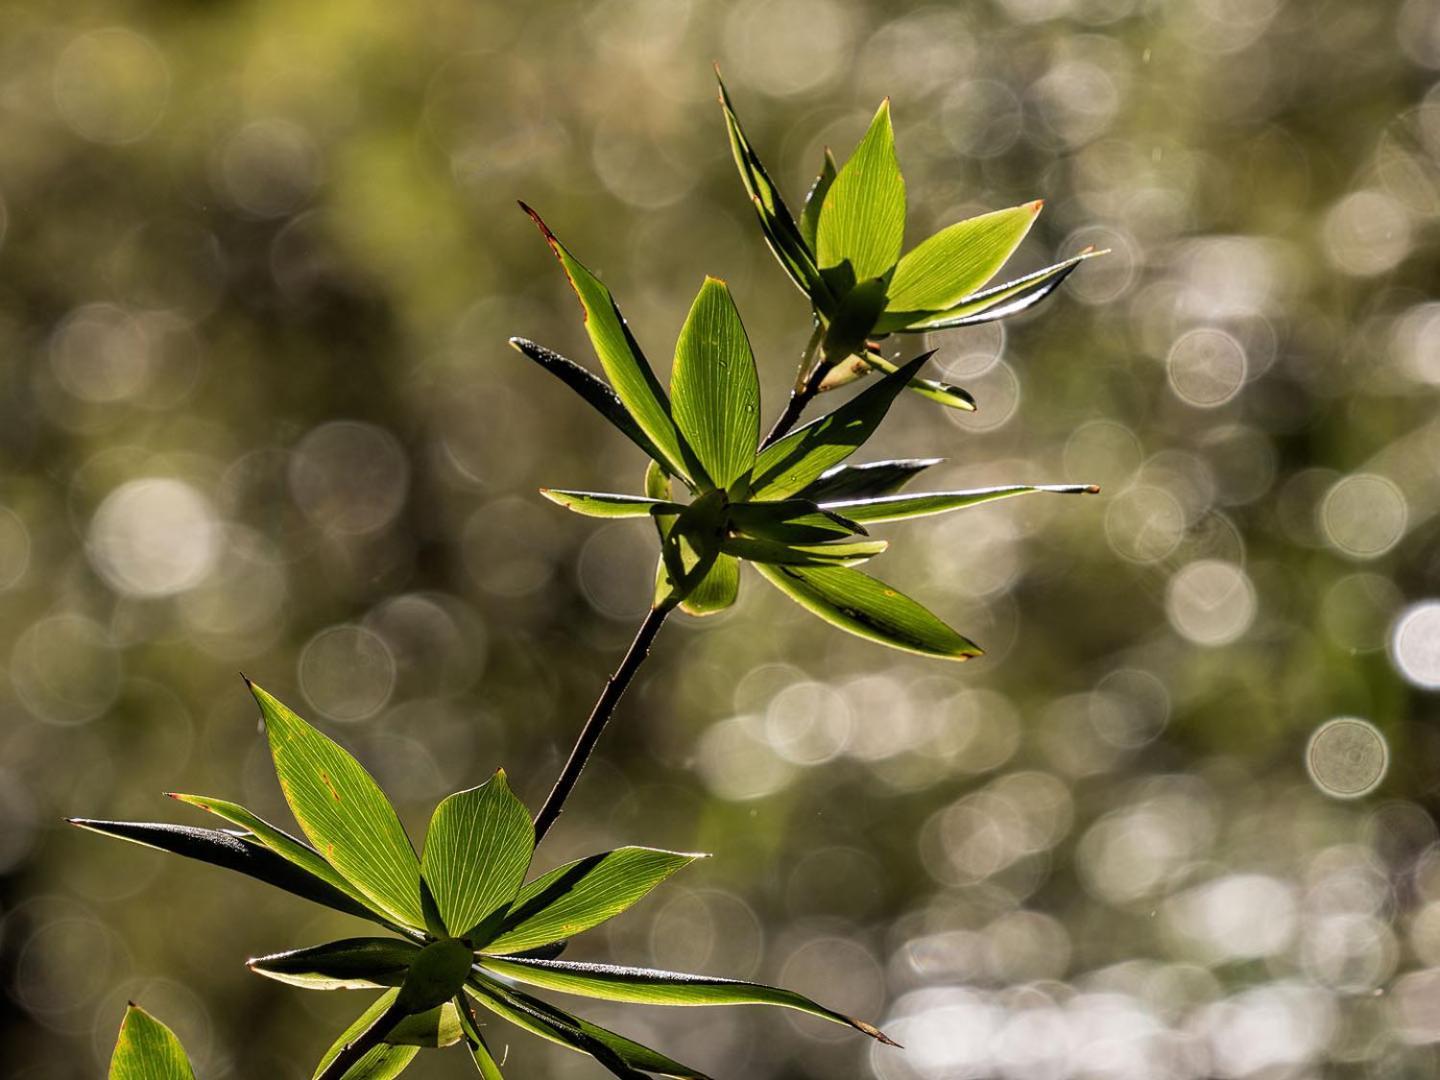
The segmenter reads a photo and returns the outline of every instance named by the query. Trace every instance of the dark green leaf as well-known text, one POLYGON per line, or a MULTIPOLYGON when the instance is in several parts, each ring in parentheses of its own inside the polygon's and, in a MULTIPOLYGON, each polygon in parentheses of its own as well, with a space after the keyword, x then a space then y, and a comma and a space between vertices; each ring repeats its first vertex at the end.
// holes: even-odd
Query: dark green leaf
POLYGON ((724 492, 717 489, 703 495, 685 508, 665 534, 662 544, 661 561, 657 577, 656 606, 673 605, 685 599, 702 583, 719 556, 720 543, 724 535, 725 513, 724 492))
POLYGON ((726 489, 750 472, 759 438, 759 382, 749 341, 727 286, 717 279, 707 277, 691 308, 678 339, 671 379, 672 407, 676 425, 715 486, 726 489))
POLYGON ((826 362, 833 364, 848 358, 853 354, 865 352, 867 339, 874 329, 886 305, 886 283, 882 277, 862 281, 846 293, 834 318, 825 332, 822 351, 826 362))
POLYGON ((953 224, 932 235, 901 258, 890 283, 887 311, 895 313, 922 313, 944 310, 983 287, 1012 255, 1029 231, 1044 203, 1038 200, 1021 206, 989 213, 953 224))
POLYGON ((466 987, 478 1001, 488 1009, 520 1027, 550 1041, 592 1056, 616 1075, 630 1077, 642 1072, 688 1080, 710 1080, 705 1075, 637 1042, 577 1017, 490 978, 478 975, 466 987))
POLYGON ((905 222, 905 184, 896 159, 888 99, 881 104, 864 138, 838 173, 825 196, 818 218, 816 237, 817 265, 825 269, 848 262, 856 282, 888 274, 900 258, 905 222))
POLYGON ((864 527, 833 512, 822 511, 812 500, 795 498, 771 502, 733 503, 729 510, 731 527, 749 536, 784 543, 817 543, 865 533, 864 527))
POLYGON ((446 927, 454 937, 467 937, 510 905, 521 886, 534 849, 534 827, 527 809, 510 790, 504 771, 499 769, 487 783, 450 796, 440 803, 431 819, 423 854, 422 871, 446 927))
MULTIPOLYGON (((342 1080, 392 1080, 403 1072, 419 1052, 418 1046, 406 1045, 393 1045, 383 1041, 369 1050, 345 1072, 342 1080)), ((348 1027, 325 1052, 317 1066, 312 1079, 320 1077, 332 1060, 348 1045, 377 1023, 387 1023, 394 1018, 389 1013, 397 995, 398 990, 391 990, 383 994, 348 1027)))
POLYGON ((927 459, 898 459, 852 465, 840 465, 827 470, 801 493, 803 498, 817 503, 853 499, 872 498, 897 492, 921 472, 944 461, 939 458, 927 459))
POLYGON ((1059 263, 967 297, 949 309, 915 319, 905 316, 883 315, 877 328, 877 333, 905 330, 912 332, 956 328, 980 324, 1014 316, 1038 304, 1048 297, 1081 262, 1107 252, 1087 250, 1078 255, 1059 263))
POLYGON ((633 337, 608 288, 568 251, 533 210, 522 203, 522 207, 539 228, 564 268, 585 312, 585 327, 612 388, 635 421, 658 450, 669 470, 698 482, 704 478, 693 474, 691 457, 686 453, 671 416, 664 391, 639 346, 633 337))
POLYGON ((762 451, 757 460, 752 483, 752 493, 755 498, 770 501, 783 499, 802 492, 828 469, 842 461, 867 441, 878 427, 898 394, 933 354, 928 351, 890 375, 885 376, 831 413, 793 432, 762 451))
POLYGON ((851 1027, 887 1044, 893 1042, 874 1026, 835 1012, 795 992, 755 983, 666 971, 600 964, 484 957, 479 961, 483 967, 522 982, 549 989, 612 1001, 673 1006, 768 1005, 793 1009, 851 1027))
POLYGON ((693 616, 702 617, 718 613, 732 606, 738 597, 740 578, 738 561, 723 552, 722 544, 722 553, 718 554, 706 573, 681 602, 680 606, 683 611, 693 616))
POLYGON ((819 617, 845 631, 899 650, 947 659, 964 660, 981 654, 981 650, 916 602, 883 583, 853 569, 837 567, 808 568, 756 565, 756 569, 782 592, 819 617))
POLYGON ((996 500, 1034 493, 1079 494, 1097 494, 1100 488, 1091 485, 1013 485, 965 491, 892 496, 861 500, 845 500, 825 504, 828 508, 852 517, 858 521, 871 524, 944 513, 996 500))
POLYGON ((193 1071, 181 1043, 169 1028, 132 1003, 128 1006, 113 1053, 108 1074, 110 1080, 195 1080, 193 1071))
POLYGON ((666 458, 640 427, 610 386, 582 366, 549 349, 523 338, 513 337, 509 340, 511 345, 572 388, 652 459, 662 462, 666 458))
POLYGON ((485 952, 499 954, 519 953, 566 939, 600 924, 628 909, 671 875, 701 856, 642 847, 626 847, 561 865, 522 887, 496 937, 483 946, 485 952))
MULTIPOLYGON (((466 942, 453 938, 443 938, 426 944, 411 960, 394 1005, 407 1017, 418 1016, 442 1007, 460 993, 469 975, 475 954, 466 942)), ((389 1041, 399 1041, 392 1036, 389 1041)))
POLYGON ((302 988, 326 990, 398 987, 403 981, 410 964, 420 952, 420 947, 414 943, 394 938, 372 938, 343 939, 323 945, 278 953, 250 960, 246 965, 257 974, 302 988))
POLYGON ((881 553, 889 546, 884 540, 838 541, 816 544, 786 544, 774 541, 744 537, 730 537, 722 544, 724 554, 755 563, 798 566, 849 566, 859 564, 881 553))
POLYGON ((348 914, 375 920, 376 915, 350 896, 257 842, 247 842, 239 832, 198 828, 162 823, 142 823, 70 818, 69 822, 84 829, 242 873, 300 897, 348 914))
POLYGON ((816 235, 820 210, 826 195, 837 174, 837 165, 833 155, 828 147, 824 150, 824 158, 821 170, 808 194, 800 216, 799 229, 804 242, 813 253, 816 245, 816 235))
POLYGON ((294 816, 312 845, 382 912, 408 926, 422 928, 419 863, 394 810, 370 774, 346 751, 261 688, 251 682, 250 687, 261 709, 279 783, 294 816))
POLYGON ((632 495, 543 488, 539 491, 544 497, 555 503, 582 515, 603 518, 651 517, 661 513, 676 514, 683 510, 683 505, 632 495))

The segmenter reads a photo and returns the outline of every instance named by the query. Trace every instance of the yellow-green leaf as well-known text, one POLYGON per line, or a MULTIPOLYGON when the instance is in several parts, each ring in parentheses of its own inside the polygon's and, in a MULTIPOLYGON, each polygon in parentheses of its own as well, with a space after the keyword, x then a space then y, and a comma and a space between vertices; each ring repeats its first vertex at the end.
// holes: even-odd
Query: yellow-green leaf
POLYGON ((144 1010, 132 1003, 128 1006, 113 1053, 108 1074, 110 1080, 195 1080, 193 1071, 181 1043, 171 1030, 144 1010))
POLYGON ((964 491, 889 496, 870 499, 837 501, 824 504, 825 508, 841 513, 859 522, 873 524, 944 513, 988 502, 1034 493, 1073 494, 1097 494, 1100 488, 1092 485, 1012 485, 964 491))
POLYGON ((932 235, 902 257, 896 267, 888 292, 887 312, 930 312, 945 309, 984 286, 1012 255, 1029 231, 1044 203, 1038 200, 1024 205, 985 214, 953 224, 932 235))
POLYGON ((895 267, 901 252, 905 222, 905 184, 897 162, 888 98, 879 108, 864 138, 831 183, 820 210, 816 232, 817 263, 824 270, 848 262, 855 282, 883 276, 895 267))

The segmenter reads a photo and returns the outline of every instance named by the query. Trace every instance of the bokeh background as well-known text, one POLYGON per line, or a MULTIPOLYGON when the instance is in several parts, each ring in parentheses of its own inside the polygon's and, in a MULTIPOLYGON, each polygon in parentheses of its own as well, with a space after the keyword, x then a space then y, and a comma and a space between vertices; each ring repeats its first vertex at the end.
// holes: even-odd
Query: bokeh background
MULTIPOLYGON (((647 602, 655 544, 646 522, 593 523, 541 501, 540 484, 638 491, 643 460, 575 397, 503 344, 518 333, 593 362, 563 277, 514 200, 524 197, 607 279, 660 369, 703 273, 727 277, 746 317, 773 414, 806 336, 806 306, 765 250, 731 165, 709 64, 721 61, 753 139, 796 205, 828 144, 848 153, 881 96, 892 96, 914 240, 962 215, 1044 197, 1047 211, 1014 262, 1028 270, 1091 243, 1111 248, 1031 317, 934 339, 942 366, 981 401, 971 416, 905 394, 870 456, 943 455, 933 487, 1033 481, 1102 483, 1101 498, 1017 500, 905 527, 873 572, 924 600, 989 650, 964 667, 904 657, 833 632, 747 576, 737 608, 709 621, 673 619, 540 861, 547 865, 623 841, 716 852, 574 953, 782 982, 884 1024, 909 1049, 897 1052, 820 1023, 752 1010, 675 1011, 567 1003, 722 1077, 1036 1080, 1434 1076, 1440 1057, 1440 744, 1434 724, 1440 676, 1440 303, 1435 302, 1440 181, 1440 9, 1427 0, 1013 0, 926 6, 846 0, 125 2, 0 6, 0 611, 0 1072, 27 1080, 98 1077, 128 997, 179 1029, 204 1077, 303 1078, 364 996, 306 993, 249 976, 244 958, 364 930, 237 876, 66 829, 63 814, 196 822, 164 790, 223 795, 287 821, 240 668, 356 750, 392 793, 417 839, 435 800, 504 766, 534 807, 647 602)), ((590 1061, 514 1032, 499 1036, 517 1077, 601 1076, 590 1061)), ((466 1076, 458 1050, 419 1058, 414 1076, 466 1076)))

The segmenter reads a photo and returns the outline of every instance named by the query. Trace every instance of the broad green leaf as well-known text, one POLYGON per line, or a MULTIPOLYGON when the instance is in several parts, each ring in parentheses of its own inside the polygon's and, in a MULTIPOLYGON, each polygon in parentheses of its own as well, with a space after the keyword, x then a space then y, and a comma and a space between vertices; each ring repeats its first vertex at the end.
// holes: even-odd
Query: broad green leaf
POLYGON ((171 1030, 144 1010, 132 1003, 128 1006, 113 1053, 108 1074, 110 1080, 195 1080, 193 1071, 181 1043, 171 1030))
POLYGON ((611 387, 584 367, 553 351, 523 338, 513 337, 509 340, 512 346, 569 386, 632 441, 653 460, 664 460, 664 456, 641 428, 611 387))
POLYGON ((896 649, 945 659, 966 660, 983 652, 918 603, 877 580, 852 569, 835 567, 809 568, 757 565, 756 569, 783 593, 827 622, 853 634, 896 649))
POLYGON ((899 331, 919 332, 977 325, 1016 315, 1040 303, 1050 295, 1081 262, 1109 252, 1088 249, 1062 262, 964 298, 949 309, 916 318, 911 314, 882 316, 876 330, 877 334, 899 331))
POLYGON ((863 540, 839 541, 816 544, 787 544, 774 541, 747 537, 730 537, 722 544, 722 551, 727 555, 754 563, 799 566, 849 566, 861 563, 885 551, 889 544, 882 540, 863 540))
POLYGON ((1098 494, 1099 488, 1092 485, 1014 485, 964 491, 891 496, 860 500, 847 500, 827 503, 826 507, 851 517, 860 522, 871 524, 944 513, 996 500, 1034 493, 1077 494, 1098 494))
POLYGON ((528 811, 509 788, 504 770, 498 770, 489 782, 450 796, 440 803, 432 818, 425 843, 422 870, 444 923, 454 937, 466 937, 512 903, 523 881, 534 849, 534 827, 528 811))
POLYGON ((692 616, 702 617, 723 611, 734 604, 738 596, 740 580, 738 561, 726 554, 723 548, 702 578, 680 603, 681 609, 692 616))
POLYGON ((716 487, 728 489, 753 466, 759 435, 759 384, 752 350, 729 290, 721 280, 706 277, 678 337, 671 379, 672 409, 676 425, 716 487))
POLYGON ((543 488, 539 491, 546 499, 582 515, 603 518, 651 517, 660 513, 675 514, 683 510, 683 505, 632 495, 543 488))
POLYGON ((371 775, 347 752, 253 682, 250 686, 264 719, 276 773, 286 799, 304 834, 327 861, 384 913, 407 926, 422 928, 419 863, 394 810, 371 775))
POLYGON ((395 1006, 408 1018, 428 1013, 452 1001, 461 991, 470 974, 475 954, 466 942, 455 938, 443 938, 429 943, 415 955, 398 990, 395 1006))
POLYGON ((816 503, 878 497, 897 492, 921 472, 942 462, 940 458, 924 459, 898 459, 852 465, 840 465, 827 470, 801 493, 803 497, 816 503))
POLYGON ((845 459, 868 440, 878 427, 896 396, 933 354, 926 352, 892 374, 887 375, 829 414, 798 429, 765 449, 757 458, 751 487, 753 498, 770 501, 783 499, 798 494, 830 468, 845 459))
POLYGON ((639 1043, 568 1013, 490 978, 478 975, 466 986, 471 995, 489 1010, 522 1028, 547 1040, 592 1056, 614 1074, 628 1077, 636 1075, 636 1071, 689 1080, 710 1080, 706 1075, 639 1043))
POLYGON ((254 840, 346 894, 366 909, 369 917, 387 926, 399 929, 398 925, 375 908, 369 899, 333 867, 314 849, 240 805, 222 799, 178 793, 167 793, 170 797, 213 814, 238 826, 253 836, 254 840))
POLYGON ((749 536, 786 543, 817 543, 835 539, 843 539, 865 532, 864 527, 837 514, 824 511, 812 500, 795 498, 771 502, 732 503, 729 511, 731 527, 749 536))
MULTIPOLYGON (((403 1072, 419 1052, 419 1047, 414 1045, 398 1045, 382 1042, 369 1050, 345 1072, 342 1080, 392 1080, 403 1072)), ((393 1018, 390 1012, 399 990, 391 990, 383 994, 344 1031, 325 1052, 317 1066, 312 1079, 320 1077, 333 1059, 348 1045, 359 1038, 376 1023, 389 1023, 393 1018)))
POLYGON ((532 209, 522 203, 522 207, 539 228, 563 267, 585 312, 585 328, 612 388, 635 421, 658 450, 669 470, 698 482, 704 479, 687 467, 692 464, 673 422, 664 391, 639 346, 633 337, 608 288, 571 254, 532 209))
POLYGON ((817 265, 826 269, 848 262, 856 281, 884 276, 895 266, 900 256, 905 223, 905 184, 896 158, 888 98, 880 106, 864 138, 836 176, 825 197, 819 213, 816 235, 817 265))
POLYGON ((421 950, 417 944, 394 938, 372 938, 344 939, 318 946, 277 953, 247 961, 247 967, 256 974, 302 988, 324 990, 397 987, 404 981, 407 970, 421 950))
POLYGON ((743 183, 758 216, 763 233, 777 259, 798 288, 810 298, 814 306, 829 313, 832 301, 829 292, 817 269, 813 253, 814 244, 803 237, 783 199, 745 135, 717 67, 717 79, 732 152, 743 183))
POLYGON ((237 832, 197 828, 163 823, 142 823, 69 818, 68 822, 84 829, 242 873, 300 897, 348 914, 375 920, 375 914, 348 894, 256 842, 247 841, 237 832))
POLYGON ((667 971, 589 963, 486 957, 480 959, 482 967, 522 982, 552 990, 611 1001, 672 1006, 768 1005, 793 1009, 856 1029, 882 1042, 893 1044, 878 1028, 829 1009, 798 993, 757 983, 667 971))
MULTIPOLYGON (((948 383, 916 377, 911 379, 906 388, 911 391, 945 406, 966 411, 975 411, 977 406, 971 394, 962 388, 948 383)), ((898 367, 876 352, 866 350, 861 356, 855 358, 871 368, 886 374, 894 373, 898 367)))
POLYGON ((1038 200, 1025 205, 985 214, 953 224, 932 235, 901 258, 890 282, 886 311, 896 313, 924 313, 946 309, 985 285, 1013 254, 1028 233, 1044 202, 1038 200))
POLYGON ((872 278, 861 282, 847 292, 823 338, 823 355, 826 362, 832 364, 845 360, 853 354, 865 352, 868 338, 873 331, 886 304, 886 282, 881 278, 872 278))
POLYGON ((630 908, 664 880, 702 855, 631 846, 576 860, 556 868, 522 887, 496 937, 482 946, 486 953, 513 954, 561 941, 598 925, 630 908))
POLYGON ((690 503, 666 531, 662 542, 661 563, 657 578, 656 606, 673 605, 683 600, 700 585, 718 558, 725 529, 725 504, 723 491, 716 488, 690 503))
POLYGON ((807 195, 800 217, 799 228, 802 238, 811 251, 815 249, 819 214, 825 198, 837 174, 837 165, 833 155, 828 147, 824 150, 824 158, 821 170, 807 195))

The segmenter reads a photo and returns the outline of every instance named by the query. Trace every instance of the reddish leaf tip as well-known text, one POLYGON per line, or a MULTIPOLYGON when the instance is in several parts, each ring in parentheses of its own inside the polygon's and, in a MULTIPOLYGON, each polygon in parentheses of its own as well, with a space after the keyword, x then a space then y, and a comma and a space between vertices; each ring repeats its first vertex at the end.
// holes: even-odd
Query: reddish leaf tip
POLYGON ((1025 206, 1034 214, 1038 214, 1043 208, 1045 204, 1045 200, 1043 198, 1034 200, 1025 206))

